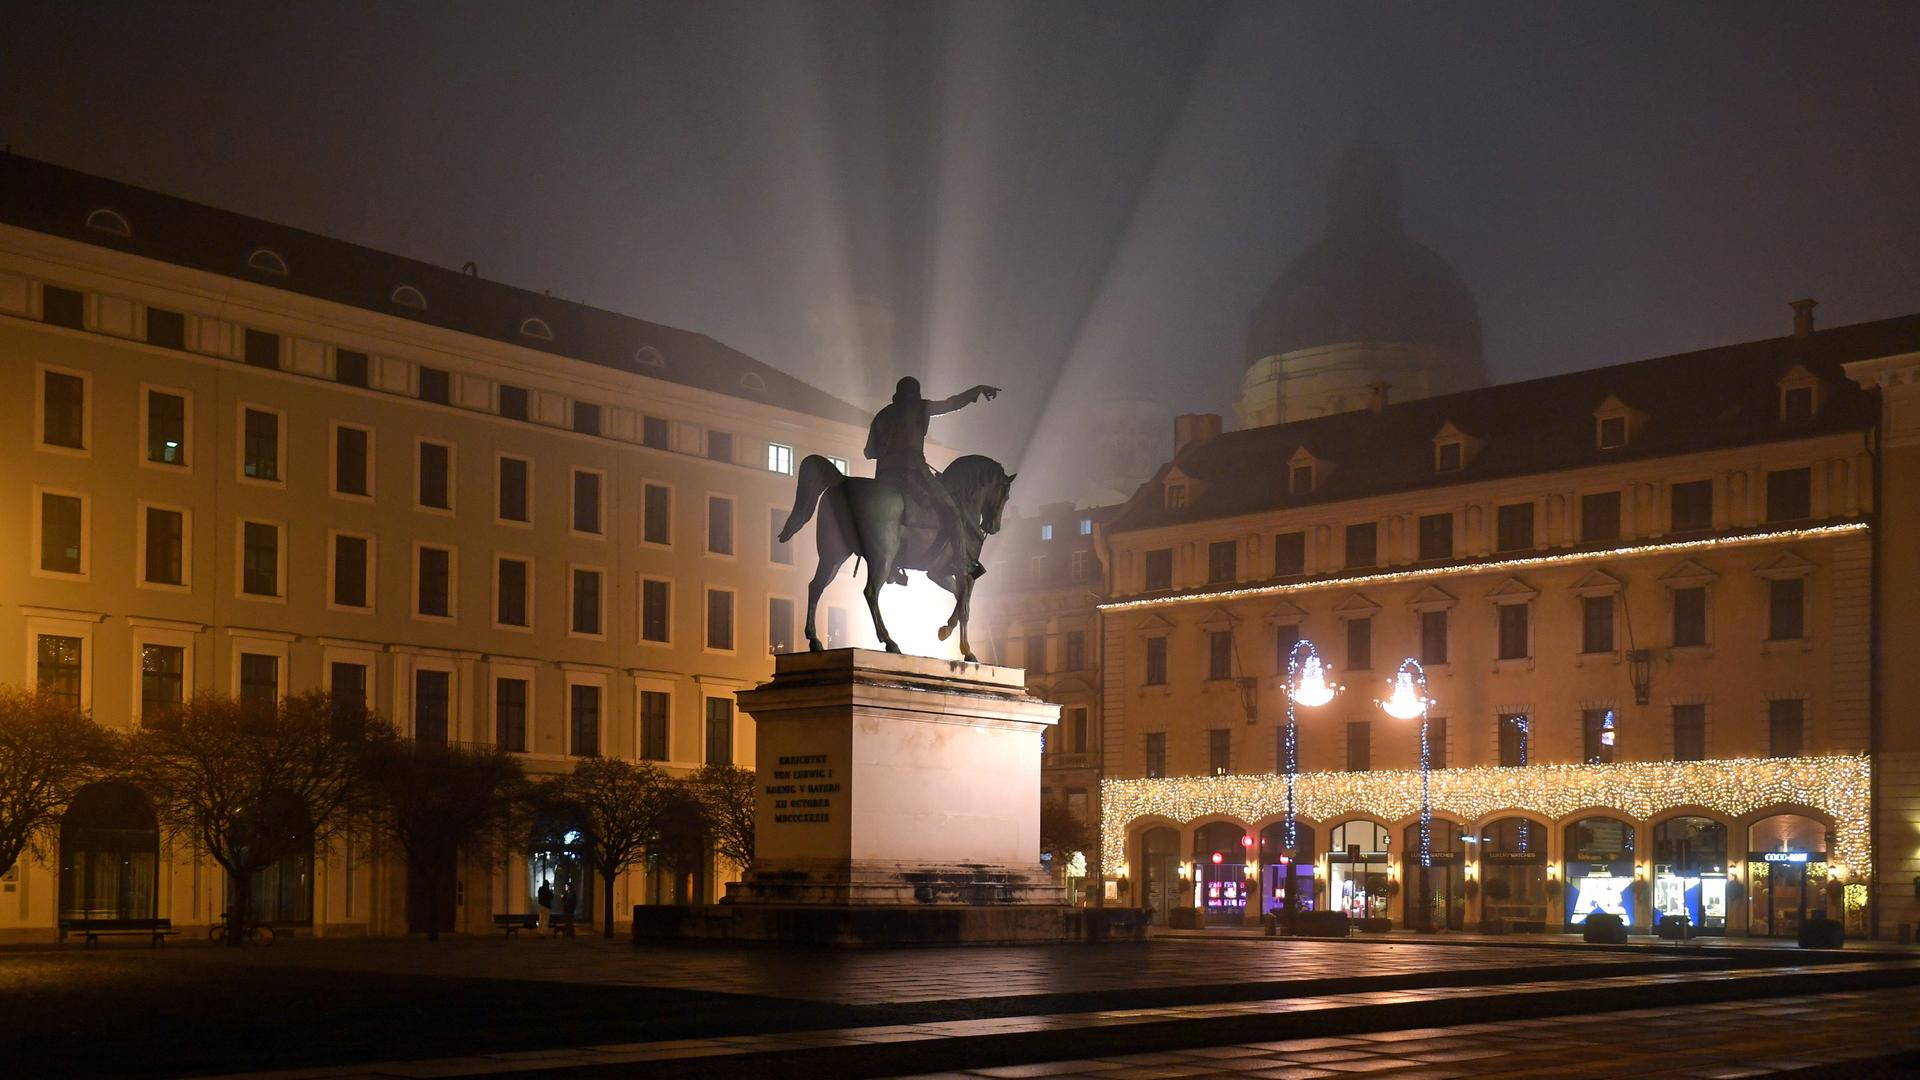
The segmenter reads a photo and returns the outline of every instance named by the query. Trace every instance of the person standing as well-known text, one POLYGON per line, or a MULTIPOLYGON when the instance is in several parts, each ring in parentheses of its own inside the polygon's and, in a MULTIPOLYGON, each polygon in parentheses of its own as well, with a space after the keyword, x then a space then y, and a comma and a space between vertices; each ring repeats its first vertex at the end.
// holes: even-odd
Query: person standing
POLYGON ((542 922, 550 932, 553 928, 553 921, 552 910, 554 895, 551 879, 543 879, 536 893, 537 904, 542 910, 542 922))

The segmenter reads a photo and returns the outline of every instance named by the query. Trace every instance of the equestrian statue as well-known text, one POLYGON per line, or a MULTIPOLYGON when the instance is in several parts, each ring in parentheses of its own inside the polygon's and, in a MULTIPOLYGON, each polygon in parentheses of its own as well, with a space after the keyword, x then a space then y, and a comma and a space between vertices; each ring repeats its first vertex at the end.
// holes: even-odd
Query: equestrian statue
POLYGON ((962 656, 975 661, 966 635, 973 581, 986 572, 978 561, 985 536, 997 532, 1013 478, 993 459, 977 455, 961 456, 939 474, 927 463, 923 446, 931 418, 998 395, 998 388, 982 385, 936 402, 923 398, 916 378, 900 378, 892 400, 872 421, 864 456, 877 463, 873 479, 849 477, 824 456, 808 455, 799 466, 795 504, 778 538, 787 543, 818 513, 820 523, 815 535, 819 563, 809 586, 805 631, 810 650, 824 649, 816 631, 816 610, 821 593, 850 557, 866 560, 865 597, 876 633, 889 653, 900 653, 881 616, 878 598, 884 584, 906 584, 905 570, 920 570, 956 598, 953 613, 938 635, 943 641, 958 627, 962 656))

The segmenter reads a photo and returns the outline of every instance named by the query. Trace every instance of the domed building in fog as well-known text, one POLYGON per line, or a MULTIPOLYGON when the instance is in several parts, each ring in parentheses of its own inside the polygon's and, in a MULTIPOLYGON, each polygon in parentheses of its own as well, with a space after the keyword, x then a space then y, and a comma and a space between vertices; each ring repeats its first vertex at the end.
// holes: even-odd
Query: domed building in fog
POLYGON ((1330 225, 1325 235, 1288 263, 1253 312, 1246 349, 1247 368, 1234 408, 1241 427, 1259 427, 1366 407, 1384 382, 1395 400, 1427 397, 1486 384, 1477 304, 1457 272, 1443 257, 1408 236, 1402 216, 1402 189, 1398 167, 1390 155, 1376 146, 1361 143, 1348 151, 1335 171, 1329 196, 1330 225))

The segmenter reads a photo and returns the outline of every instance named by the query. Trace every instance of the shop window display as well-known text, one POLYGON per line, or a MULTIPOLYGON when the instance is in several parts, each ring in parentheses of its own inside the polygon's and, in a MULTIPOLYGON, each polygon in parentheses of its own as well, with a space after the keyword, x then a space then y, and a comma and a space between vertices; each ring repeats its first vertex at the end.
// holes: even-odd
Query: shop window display
POLYGON ((1217 822, 1202 827, 1196 832, 1194 857, 1196 901, 1208 924, 1237 924, 1244 921, 1250 892, 1246 865, 1252 838, 1239 825, 1217 822))
POLYGON ((1699 931, 1711 934, 1724 933, 1727 925, 1728 897, 1727 827, 1705 817, 1679 817, 1660 823, 1653 831, 1653 902, 1656 916, 1686 916, 1699 931))
POLYGON ((1328 904, 1330 909, 1343 911, 1351 918, 1388 918, 1391 884, 1389 855, 1390 835, 1384 827, 1370 821, 1352 821, 1336 826, 1330 831, 1328 846, 1328 904))
POLYGON ((1631 927, 1637 918, 1635 891, 1635 834, 1633 824, 1608 817, 1590 817, 1567 825, 1564 876, 1565 923, 1569 929, 1583 925, 1591 914, 1601 913, 1619 916, 1631 927))
POLYGON ((1310 825, 1296 820, 1296 847, 1290 859, 1285 844, 1285 822, 1274 823, 1261 831, 1259 874, 1261 885, 1261 908, 1263 913, 1284 911, 1286 905, 1285 888, 1290 877, 1297 894, 1296 910, 1305 911, 1315 910, 1317 900, 1314 873, 1316 862, 1315 831, 1310 825))
POLYGON ((1544 929, 1547 913, 1546 875, 1547 857, 1547 835, 1544 827, 1527 819, 1506 817, 1484 827, 1480 840, 1483 884, 1482 920, 1490 922, 1499 921, 1544 929))

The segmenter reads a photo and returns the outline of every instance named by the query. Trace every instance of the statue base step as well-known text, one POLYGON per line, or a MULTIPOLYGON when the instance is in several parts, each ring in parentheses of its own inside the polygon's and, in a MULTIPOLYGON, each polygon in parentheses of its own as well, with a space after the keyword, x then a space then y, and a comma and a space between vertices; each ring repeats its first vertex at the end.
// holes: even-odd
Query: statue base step
POLYGON ((695 907, 643 905, 633 908, 633 936, 635 945, 675 942, 712 942, 867 947, 991 945, 1033 945, 1146 939, 1147 912, 1134 909, 1085 909, 1056 905, 1008 904, 993 906, 868 904, 841 906, 818 904, 725 903, 695 907))
POLYGON ((976 864, 959 866, 825 861, 812 863, 800 862, 751 869, 743 880, 727 885, 727 902, 742 905, 767 904, 820 904, 832 906, 948 906, 987 907, 1011 904, 1057 906, 1065 903, 1065 889, 1045 875, 1028 868, 976 864))

